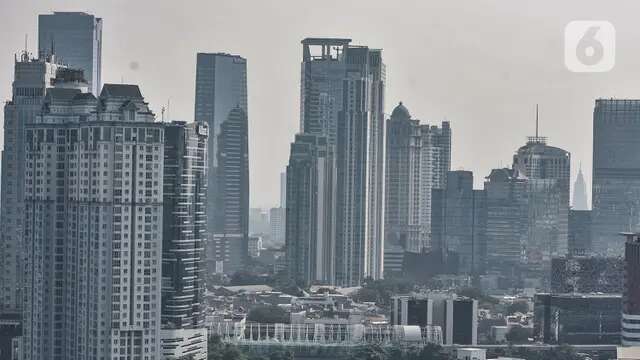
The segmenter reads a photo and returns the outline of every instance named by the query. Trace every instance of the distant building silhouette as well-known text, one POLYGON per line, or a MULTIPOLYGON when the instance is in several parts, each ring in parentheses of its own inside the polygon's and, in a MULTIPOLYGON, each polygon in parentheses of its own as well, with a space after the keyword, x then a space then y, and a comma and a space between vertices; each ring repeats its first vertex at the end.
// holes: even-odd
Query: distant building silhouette
POLYGON ((242 268, 248 255, 249 209, 249 180, 247 74, 246 59, 239 56, 221 53, 197 53, 196 73, 195 122, 208 123, 209 133, 208 158, 208 230, 210 238, 208 252, 209 272, 232 273, 242 268))
POLYGON ((101 76, 102 54, 102 19, 83 12, 56 12, 50 14, 39 15, 38 24, 38 43, 39 55, 44 57, 54 54, 66 65, 83 70, 84 76, 88 82, 90 91, 97 97, 102 85, 101 76))
POLYGON ((399 246, 406 251, 417 253, 440 246, 432 243, 432 189, 444 189, 451 164, 451 130, 448 122, 443 122, 441 127, 420 124, 420 120, 412 119, 408 110, 401 102, 393 111, 387 122, 385 182, 385 246, 390 251, 399 246))
POLYGON ((577 210, 588 210, 586 185, 584 179, 581 166, 578 171, 578 174, 574 183, 573 202, 572 209, 577 210))

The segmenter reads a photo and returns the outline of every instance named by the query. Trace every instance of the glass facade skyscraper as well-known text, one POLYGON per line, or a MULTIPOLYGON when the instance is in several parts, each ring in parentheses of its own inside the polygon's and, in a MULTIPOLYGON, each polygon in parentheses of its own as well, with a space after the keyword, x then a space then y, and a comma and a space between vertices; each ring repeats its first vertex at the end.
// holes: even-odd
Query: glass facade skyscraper
POLYGON ((618 233, 623 232, 635 232, 640 231, 640 158, 637 151, 640 146, 640 100, 606 99, 598 99, 595 103, 593 118, 593 175, 592 198, 592 252, 603 255, 615 255, 620 256, 623 252, 618 233))
POLYGON ((247 73, 246 59, 239 56, 221 53, 198 53, 196 67, 195 122, 208 124, 209 131, 208 158, 208 231, 210 239, 207 252, 210 271, 230 273, 242 267, 247 255, 249 204, 248 132, 247 73), (236 140, 226 140, 227 135, 236 140))
POLYGON ((83 12, 55 12, 51 14, 40 15, 38 23, 38 51, 40 56, 45 57, 54 53, 65 65, 83 70, 85 78, 88 82, 90 91, 97 97, 101 87, 102 39, 102 19, 83 12))
POLYGON ((206 212, 207 179, 206 175, 208 126, 206 124, 175 122, 165 125, 165 139, 163 211, 162 304, 161 314, 162 330, 162 348, 163 356, 169 354, 176 357, 192 355, 194 360, 206 359, 207 332, 204 324, 206 307, 205 294, 205 246, 207 233, 206 212))

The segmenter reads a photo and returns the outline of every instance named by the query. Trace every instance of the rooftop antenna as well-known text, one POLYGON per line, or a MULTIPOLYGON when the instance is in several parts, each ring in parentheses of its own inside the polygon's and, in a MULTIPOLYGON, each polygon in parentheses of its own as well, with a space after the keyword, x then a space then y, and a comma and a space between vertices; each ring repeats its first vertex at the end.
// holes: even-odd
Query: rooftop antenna
POLYGON ((536 138, 538 138, 538 104, 536 104, 536 138))
POLYGON ((170 119, 170 98, 168 98, 167 103, 167 119, 170 119))
POLYGON ((161 116, 163 123, 164 121, 165 109, 164 105, 161 109, 161 116))

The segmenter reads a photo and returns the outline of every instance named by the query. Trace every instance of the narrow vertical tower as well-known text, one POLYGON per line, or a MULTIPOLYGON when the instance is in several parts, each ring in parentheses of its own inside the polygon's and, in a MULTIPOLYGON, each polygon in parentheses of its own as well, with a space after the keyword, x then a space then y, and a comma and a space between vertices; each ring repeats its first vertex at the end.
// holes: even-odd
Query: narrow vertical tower
POLYGON ((198 53, 196 69, 195 112, 195 122, 206 123, 209 129, 208 154, 208 205, 207 209, 208 225, 208 273, 232 273, 241 268, 247 257, 248 240, 249 192, 248 146, 244 142, 236 149, 232 149, 233 144, 225 136, 248 138, 247 73, 247 61, 240 56, 221 53, 198 53))
POLYGON ((195 360, 207 360, 207 331, 204 324, 206 307, 205 296, 205 272, 206 268, 204 247, 206 242, 207 148, 208 126, 204 124, 179 122, 175 121, 165 126, 164 189, 163 194, 164 212, 163 231, 161 335, 163 356, 178 358, 191 356, 195 360))

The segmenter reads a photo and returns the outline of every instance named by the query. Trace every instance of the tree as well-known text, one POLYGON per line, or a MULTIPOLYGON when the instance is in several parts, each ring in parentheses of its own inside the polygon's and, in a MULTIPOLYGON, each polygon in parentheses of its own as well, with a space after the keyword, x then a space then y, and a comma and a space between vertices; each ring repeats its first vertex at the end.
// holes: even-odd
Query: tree
POLYGON ((235 346, 230 344, 226 344, 222 342, 219 336, 211 336, 208 340, 208 349, 207 360, 247 360, 247 355, 242 352, 239 348, 235 346))
POLYGON ((252 308, 249 312, 247 316, 247 320, 258 323, 289 323, 290 321, 288 313, 280 307, 275 305, 260 305, 252 308))
POLYGON ((508 305, 507 310, 507 314, 510 315, 514 314, 519 312, 525 314, 529 311, 529 307, 526 301, 518 301, 512 303, 508 305))
POLYGON ((507 341, 510 343, 520 344, 529 342, 529 332, 527 329, 520 326, 512 326, 505 336, 507 341))
POLYGON ((372 344, 374 345, 362 346, 357 348, 354 352, 349 355, 349 360, 386 360, 387 358, 385 351, 379 344, 372 344))

